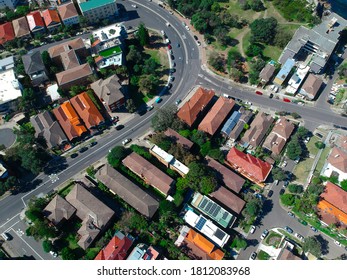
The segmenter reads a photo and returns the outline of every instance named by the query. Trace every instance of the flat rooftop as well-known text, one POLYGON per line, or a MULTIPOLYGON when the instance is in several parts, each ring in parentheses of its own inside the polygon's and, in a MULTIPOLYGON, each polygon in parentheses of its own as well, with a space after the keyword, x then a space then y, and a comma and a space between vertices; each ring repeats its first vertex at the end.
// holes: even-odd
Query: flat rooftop
POLYGON ((88 0, 90 1, 82 0, 78 0, 78 3, 83 13, 84 12, 93 9, 98 8, 105 5, 110 4, 114 2, 114 3, 117 1, 113 0, 88 0))
POLYGON ((93 31, 93 36, 95 39, 99 39, 102 42, 114 39, 116 39, 122 36, 123 35, 122 32, 125 32, 124 35, 126 35, 126 32, 124 25, 120 24, 113 24, 97 30, 93 31))
POLYGON ((14 72, 11 68, 11 70, 4 71, 0 73, 0 104, 10 101, 14 100, 21 96, 21 92, 19 89, 19 84, 17 79, 15 77, 14 72))

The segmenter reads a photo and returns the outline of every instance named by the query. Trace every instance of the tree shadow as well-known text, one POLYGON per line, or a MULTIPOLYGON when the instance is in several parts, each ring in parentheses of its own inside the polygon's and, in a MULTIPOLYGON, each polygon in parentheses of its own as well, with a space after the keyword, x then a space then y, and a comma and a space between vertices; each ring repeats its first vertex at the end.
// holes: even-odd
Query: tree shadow
POLYGON ((26 180, 21 180, 18 187, 11 189, 11 193, 12 195, 16 195, 22 193, 28 192, 35 189, 37 187, 41 184, 42 184, 42 180, 40 179, 35 179, 36 176, 33 174, 30 175, 32 176, 28 176, 24 179, 26 180))
POLYGON ((66 161, 66 158, 62 156, 56 156, 50 161, 48 163, 44 169, 43 172, 46 174, 50 174, 60 172, 64 170, 68 167, 68 165, 66 161))
POLYGON ((327 240, 323 238, 323 236, 319 234, 320 235, 315 235, 315 238, 320 242, 322 250, 322 255, 327 255, 329 252, 329 242, 327 240))
POLYGON ((259 216, 258 215, 259 219, 260 219, 264 218, 267 214, 271 212, 273 208, 273 201, 270 199, 266 199, 263 204, 263 207, 261 212, 259 216))

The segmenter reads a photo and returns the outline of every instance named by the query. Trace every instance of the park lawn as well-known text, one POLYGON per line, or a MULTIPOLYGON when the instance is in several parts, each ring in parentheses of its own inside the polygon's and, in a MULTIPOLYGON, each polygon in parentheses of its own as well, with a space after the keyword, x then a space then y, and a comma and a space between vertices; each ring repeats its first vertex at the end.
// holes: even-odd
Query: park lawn
POLYGON ((281 54, 283 50, 283 49, 276 46, 268 45, 264 45, 265 47, 263 51, 264 56, 273 59, 271 60, 277 61, 281 54))
POLYGON ((309 152, 309 153, 313 155, 317 155, 317 154, 319 150, 315 145, 316 142, 321 140, 316 136, 313 136, 306 145, 309 152))
POLYGON ((323 150, 316 166, 315 173, 315 174, 319 175, 329 154, 331 149, 330 147, 326 146, 323 150))
POLYGON ((145 49, 145 53, 149 55, 152 58, 159 64, 163 67, 167 66, 167 68, 169 64, 168 62, 168 58, 166 54, 166 59, 161 54, 160 50, 156 49, 145 49))
MULTIPOLYGON (((225 5, 229 7, 228 10, 232 15, 237 15, 240 19, 244 18, 250 22, 254 21, 251 19, 255 18, 257 18, 263 13, 261 12, 256 12, 250 9, 246 10, 243 10, 240 6, 238 2, 238 0, 231 0, 225 5)), ((223 6, 222 4, 221 6, 223 6)))
POLYGON ((303 184, 305 183, 308 177, 309 173, 314 161, 315 160, 311 158, 307 158, 299 162, 295 167, 294 172, 293 172, 296 177, 296 181, 297 181, 303 184))
POLYGON ((244 35, 243 40, 243 41, 242 47, 244 51, 245 53, 247 49, 250 44, 249 40, 250 40, 251 35, 251 31, 249 29, 249 32, 244 35))

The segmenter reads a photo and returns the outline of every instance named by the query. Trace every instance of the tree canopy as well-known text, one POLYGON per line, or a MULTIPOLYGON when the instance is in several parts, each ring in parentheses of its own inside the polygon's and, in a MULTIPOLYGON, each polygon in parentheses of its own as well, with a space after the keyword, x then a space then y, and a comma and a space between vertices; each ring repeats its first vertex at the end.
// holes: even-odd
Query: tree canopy
POLYGON ((271 17, 269 18, 263 18, 254 20, 250 25, 251 32, 251 36, 252 36, 250 40, 254 42, 258 42, 268 44, 272 44, 276 34, 277 21, 275 18, 271 17))
POLYGON ((322 246, 318 239, 317 238, 313 236, 309 236, 304 239, 303 250, 310 253, 318 258, 319 257, 322 255, 322 246))
POLYGON ((113 148, 112 148, 108 154, 107 156, 107 160, 110 165, 114 167, 118 166, 119 165, 121 160, 125 157, 126 157, 127 153, 126 149, 122 146, 117 146, 113 148))
POLYGON ((176 108, 174 105, 170 105, 172 106, 168 106, 158 109, 156 113, 151 120, 153 129, 156 131, 165 131, 167 128, 172 127, 175 118, 176 108))

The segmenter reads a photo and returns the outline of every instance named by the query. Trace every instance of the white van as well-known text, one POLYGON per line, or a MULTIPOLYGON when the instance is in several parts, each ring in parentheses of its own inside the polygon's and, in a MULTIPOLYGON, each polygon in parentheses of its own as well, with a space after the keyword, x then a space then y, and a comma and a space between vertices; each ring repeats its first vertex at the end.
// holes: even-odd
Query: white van
POLYGON ((11 239, 10 233, 9 235, 7 232, 3 232, 1 235, 2 238, 7 241, 11 239))

